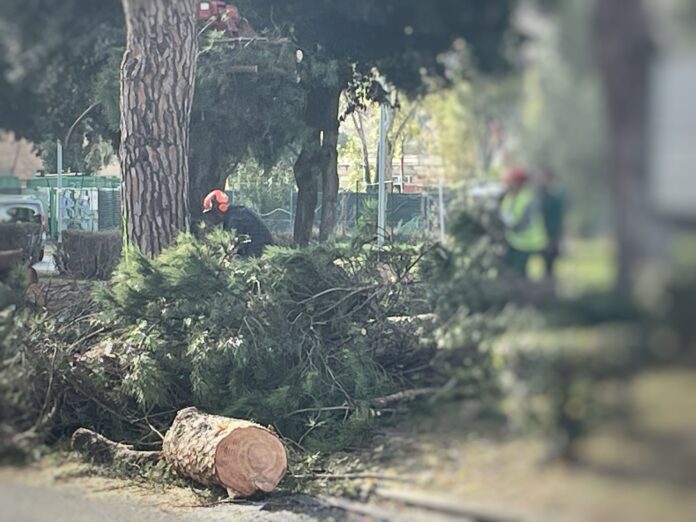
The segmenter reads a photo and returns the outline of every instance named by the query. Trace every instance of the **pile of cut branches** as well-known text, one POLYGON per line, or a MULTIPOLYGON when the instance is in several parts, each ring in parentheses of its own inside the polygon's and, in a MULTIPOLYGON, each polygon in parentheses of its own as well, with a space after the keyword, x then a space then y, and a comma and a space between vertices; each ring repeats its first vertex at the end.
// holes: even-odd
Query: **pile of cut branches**
POLYGON ((114 439, 145 447, 157 444, 178 409, 192 405, 211 413, 250 419, 273 427, 287 440, 303 448, 330 449, 354 444, 367 434, 376 416, 393 411, 399 403, 416 399, 449 380, 449 376, 429 365, 437 348, 429 340, 433 322, 412 317, 428 309, 416 268, 426 252, 412 247, 391 246, 380 252, 368 244, 356 252, 322 245, 299 251, 274 246, 258 259, 241 259, 237 254, 237 241, 231 233, 214 232, 199 240, 184 234, 175 245, 153 260, 129 251, 109 284, 99 286, 91 307, 66 308, 40 316, 20 314, 3 346, 0 374, 1 418, 14 432, 50 442, 84 426, 114 439))

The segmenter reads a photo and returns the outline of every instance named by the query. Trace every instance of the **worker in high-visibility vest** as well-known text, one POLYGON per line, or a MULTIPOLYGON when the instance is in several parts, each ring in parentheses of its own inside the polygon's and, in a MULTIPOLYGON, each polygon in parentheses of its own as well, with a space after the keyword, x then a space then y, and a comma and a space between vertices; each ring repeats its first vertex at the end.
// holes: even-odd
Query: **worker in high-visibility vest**
POLYGON ((503 178, 507 190, 500 206, 500 215, 505 228, 505 238, 508 246, 505 258, 506 264, 513 270, 522 276, 526 276, 528 262, 531 255, 543 252, 547 247, 548 239, 543 216, 538 195, 530 182, 527 172, 520 168, 514 168, 507 171, 503 178))

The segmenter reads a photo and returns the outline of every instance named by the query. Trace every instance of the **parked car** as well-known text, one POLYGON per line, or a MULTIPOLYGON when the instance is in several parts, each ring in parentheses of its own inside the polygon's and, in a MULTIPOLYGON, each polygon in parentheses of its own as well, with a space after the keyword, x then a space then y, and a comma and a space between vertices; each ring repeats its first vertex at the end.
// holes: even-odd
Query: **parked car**
POLYGON ((23 237, 18 237, 10 233, 10 227, 4 232, 0 242, 0 250, 10 250, 20 248, 24 251, 24 259, 32 264, 43 260, 46 238, 46 214, 43 204, 40 199, 32 195, 0 195, 0 225, 16 223, 33 224, 38 226, 34 229, 28 226, 28 233, 23 237))

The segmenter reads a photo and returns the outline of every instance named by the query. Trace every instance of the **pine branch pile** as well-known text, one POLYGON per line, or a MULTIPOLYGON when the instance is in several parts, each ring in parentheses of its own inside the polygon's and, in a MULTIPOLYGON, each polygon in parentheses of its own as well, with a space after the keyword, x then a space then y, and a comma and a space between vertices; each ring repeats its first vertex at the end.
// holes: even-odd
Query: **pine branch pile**
POLYGON ((504 312, 505 300, 495 284, 500 278, 500 247, 470 215, 458 221, 451 245, 424 248, 393 244, 380 251, 369 240, 344 247, 321 245, 299 250, 274 246, 257 259, 241 259, 235 235, 216 230, 198 239, 188 234, 154 260, 128 250, 108 283, 95 283, 94 300, 79 299, 73 307, 50 307, 40 316, 17 313, 1 349, 0 365, 0 425, 9 426, 12 441, 52 442, 83 427, 141 450, 159 446, 177 411, 192 405, 208 413, 249 420, 271 427, 293 447, 325 452, 362 443, 380 417, 391 415, 407 403, 446 397, 499 398, 496 367, 489 340, 505 331, 514 311, 504 312))
POLYGON ((214 233, 199 241, 184 235, 175 246, 154 261, 132 253, 118 271, 111 286, 99 296, 109 321, 126 330, 131 343, 139 346, 126 359, 122 389, 144 410, 174 410, 193 403, 202 410, 274 425, 281 435, 306 447, 321 447, 324 440, 340 446, 351 441, 345 426, 354 427, 357 435, 370 420, 369 401, 409 385, 400 375, 400 366, 421 351, 410 325, 387 325, 387 317, 406 307, 403 279, 414 267, 418 252, 394 249, 377 262, 377 252, 367 248, 359 255, 348 256, 338 249, 319 246, 302 251, 273 247, 259 260, 241 260, 236 255, 235 241, 228 233, 214 233))
POLYGON ((423 397, 422 390, 443 385, 450 377, 430 367, 436 345, 428 340, 433 327, 431 317, 421 320, 415 315, 428 309, 417 268, 425 252, 412 247, 393 246, 380 253, 368 244, 356 252, 321 245, 300 251, 273 246, 259 259, 240 259, 235 236, 218 230, 199 240, 187 234, 154 261, 129 251, 109 283, 98 287, 92 307, 64 308, 39 317, 20 313, 3 347, 0 386, 2 421, 11 424, 15 433, 30 433, 48 443, 83 426, 113 439, 144 448, 157 443, 179 409, 193 405, 209 413, 253 420, 263 425, 271 425, 285 440, 307 449, 333 449, 359 443, 379 415, 390 412, 401 403, 423 397))

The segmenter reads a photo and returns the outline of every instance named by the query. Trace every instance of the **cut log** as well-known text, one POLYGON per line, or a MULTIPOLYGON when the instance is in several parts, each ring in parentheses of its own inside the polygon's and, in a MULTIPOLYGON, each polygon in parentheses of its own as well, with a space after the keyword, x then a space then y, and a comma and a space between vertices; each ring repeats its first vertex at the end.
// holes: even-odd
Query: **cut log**
POLYGON ((115 442, 97 433, 85 428, 79 428, 73 435, 71 441, 71 447, 75 451, 91 462, 97 464, 109 465, 114 464, 125 465, 139 467, 144 464, 157 462, 161 457, 161 453, 157 451, 138 451, 125 444, 115 442))
POLYGON ((164 440, 163 447, 163 456, 179 473, 204 485, 219 485, 225 488, 231 497, 243 497, 250 496, 259 491, 270 492, 274 490, 287 471, 287 457, 285 447, 276 435, 268 429, 249 421, 205 414, 194 408, 186 408, 178 413, 164 440))

